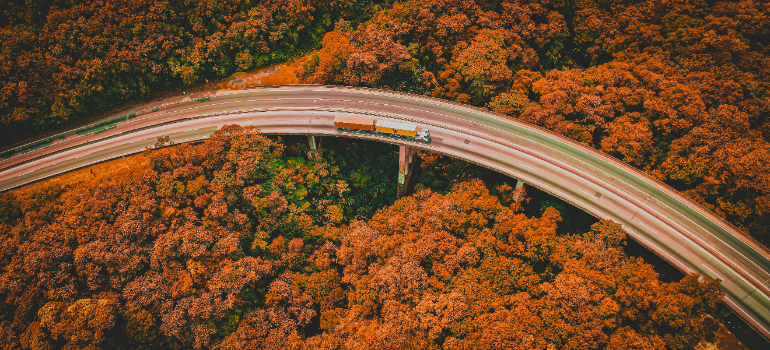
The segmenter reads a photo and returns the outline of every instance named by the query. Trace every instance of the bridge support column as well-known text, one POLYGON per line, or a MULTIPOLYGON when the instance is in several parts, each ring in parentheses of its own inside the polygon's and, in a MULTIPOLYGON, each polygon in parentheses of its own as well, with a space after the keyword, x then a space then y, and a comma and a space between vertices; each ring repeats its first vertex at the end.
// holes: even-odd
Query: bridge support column
POLYGON ((399 168, 397 188, 397 198, 403 197, 406 193, 407 188, 411 174, 414 153, 415 149, 409 146, 405 146, 401 145, 399 148, 399 168))
POLYGON ((320 157, 321 153, 321 138, 319 135, 318 142, 319 143, 316 143, 316 139, 314 135, 308 135, 308 141, 309 145, 308 158, 311 159, 315 159, 320 157))
POLYGON ((515 187, 516 192, 515 193, 513 198, 514 202, 518 202, 520 198, 521 191, 518 191, 524 186, 524 182, 523 181, 519 179, 515 187))

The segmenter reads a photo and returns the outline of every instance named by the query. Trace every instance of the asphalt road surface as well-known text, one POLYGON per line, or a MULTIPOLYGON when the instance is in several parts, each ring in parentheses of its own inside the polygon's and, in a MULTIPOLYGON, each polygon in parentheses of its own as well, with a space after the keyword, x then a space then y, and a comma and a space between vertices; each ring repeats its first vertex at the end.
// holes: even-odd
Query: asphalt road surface
POLYGON ((644 173, 598 151, 540 128, 467 106, 431 98, 371 89, 305 85, 297 86, 262 87, 238 91, 219 91, 186 95, 123 112, 136 112, 138 116, 100 134, 72 135, 50 146, 0 161, 0 192, 105 160, 139 152, 154 144, 158 136, 168 136, 176 143, 205 139, 215 130, 226 124, 254 125, 267 134, 308 134, 358 138, 412 146, 453 156, 505 173, 553 194, 599 217, 620 223, 631 236, 682 270, 720 279, 726 292, 725 302, 763 335, 770 340, 770 254, 767 249, 698 204, 644 173), (343 133, 334 129, 333 120, 337 114, 409 122, 430 129, 432 142, 427 144, 369 135, 343 133))

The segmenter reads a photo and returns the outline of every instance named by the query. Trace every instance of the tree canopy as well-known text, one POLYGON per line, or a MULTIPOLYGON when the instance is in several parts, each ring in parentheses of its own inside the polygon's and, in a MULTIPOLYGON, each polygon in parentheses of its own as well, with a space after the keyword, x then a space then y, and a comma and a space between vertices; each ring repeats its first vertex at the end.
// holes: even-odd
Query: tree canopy
POLYGON ((198 0, 90 0, 80 1, 46 0, 23 2, 1 0, 0 15, 0 138, 6 139, 59 127, 125 102, 148 97, 150 93, 202 83, 208 79, 225 77, 235 72, 282 62, 319 44, 324 34, 341 16, 357 22, 366 15, 370 2, 298 0, 226 0, 220 1, 198 0))
POLYGON ((269 139, 250 127, 227 126, 199 145, 184 144, 147 153, 144 165, 128 166, 122 174, 76 183, 53 181, 0 194, 0 346, 8 349, 285 348, 330 349, 353 348, 462 348, 687 349, 697 342, 704 332, 703 319, 723 297, 718 281, 690 274, 679 281, 662 282, 650 264, 624 254, 625 233, 618 224, 601 220, 587 232, 557 234, 563 214, 549 206, 538 216, 525 216, 507 184, 491 191, 480 179, 458 182, 443 194, 424 189, 364 216, 349 207, 364 171, 348 172, 324 158, 307 161, 282 142, 269 139))

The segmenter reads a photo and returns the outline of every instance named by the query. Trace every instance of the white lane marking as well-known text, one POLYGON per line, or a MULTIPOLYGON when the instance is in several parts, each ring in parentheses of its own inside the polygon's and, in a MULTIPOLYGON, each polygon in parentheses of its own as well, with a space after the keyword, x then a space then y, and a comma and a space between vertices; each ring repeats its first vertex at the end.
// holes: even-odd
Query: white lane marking
POLYGON ((586 191, 581 188, 578 188, 578 190, 586 194, 591 195, 590 193, 586 191))
MULTIPOLYGON (((744 270, 742 266, 726 256, 720 251, 716 249, 711 245, 707 242, 696 236, 701 242, 710 248, 722 257, 724 259, 716 259, 716 256, 710 253, 708 253, 723 265, 729 269, 734 269, 725 264, 724 261, 728 261, 734 265, 738 269, 744 273, 752 279, 758 282, 759 286, 763 284, 763 281, 757 279, 754 275, 749 273, 745 270, 744 270)), ((753 287, 755 285, 748 282, 744 277, 739 274, 735 274, 745 282, 753 287)))
MULTIPOLYGON (((757 279, 754 275, 749 273, 741 267, 741 265, 732 260, 726 256, 720 251, 716 249, 711 245, 697 236, 695 236, 697 239, 710 248, 720 256, 723 258, 721 260, 716 256, 710 252, 706 251, 708 255, 730 270, 734 270, 735 269, 725 264, 725 261, 731 262, 734 266, 752 279, 756 281, 760 286, 764 283, 757 279)), ((753 287, 755 284, 748 282, 741 274, 735 273, 735 275, 741 279, 747 284, 753 287)), ((636 223, 646 228, 650 231, 655 231, 638 219, 636 223)))
MULTIPOLYGON (((748 258, 739 251, 732 246, 733 245, 728 244, 722 240, 722 239, 717 236, 713 236, 716 238, 726 246, 730 248, 740 255, 745 259, 750 262, 755 266, 761 270, 761 271, 765 271, 762 267, 758 266, 754 261, 748 258)), ((770 273, 767 274, 770 275, 770 273)))
MULTIPOLYGON (((716 273, 714 271, 704 264, 701 264, 702 266, 712 273, 712 275, 719 279, 723 281, 726 281, 716 273)), ((712 278, 714 278, 713 276, 712 278)))
MULTIPOLYGON (((766 335, 770 335, 770 332, 765 328, 750 315, 749 314, 744 312, 745 316, 749 317, 753 322, 754 324, 755 325, 759 327, 764 331, 766 335)), ((730 300, 728 296, 724 298, 736 308, 734 309, 743 310, 736 303, 731 300, 730 300)))
POLYGON ((536 171, 538 170, 530 166, 528 166, 522 163, 518 163, 520 167, 521 166, 527 168, 534 171, 536 171))
MULTIPOLYGON (((756 281, 756 278, 751 274, 745 271, 741 266, 730 259, 717 250, 706 242, 701 240, 702 242, 720 255, 724 259, 719 259, 714 255, 707 251, 706 253, 715 260, 730 270, 734 270, 733 268, 727 265, 724 261, 728 261, 733 264, 744 273, 749 276, 756 281)), ((755 284, 748 282, 744 277, 739 274, 735 273, 734 275, 738 277, 753 288, 755 284)), ((646 228, 651 231, 655 231, 640 221, 638 219, 636 223, 646 228)), ((758 282, 761 284, 763 282, 758 282)))
MULTIPOLYGON (((549 193, 560 197, 577 204, 585 210, 588 211, 593 206, 589 206, 573 197, 561 191, 554 189, 548 189, 549 193)), ((516 171, 511 171, 513 178, 520 178, 528 183, 540 183, 532 178, 516 171)), ((506 173, 501 167, 497 166, 493 163, 483 160, 476 160, 480 165, 484 166, 485 164, 492 169, 497 169, 501 172, 506 173)), ((463 158, 458 155, 450 152, 448 154, 458 157, 463 158)), ((435 147, 436 152, 440 152, 440 148, 435 147)))
MULTIPOLYGON (((754 280, 758 280, 752 275, 747 272, 740 266, 736 264, 736 267, 746 274, 747 275, 754 280)), ((744 277, 739 274, 735 274, 753 288, 754 284, 748 282, 744 277)), ((731 267, 726 265, 723 261, 719 260, 722 265, 723 265, 729 269, 731 269, 731 267)), ((725 259, 735 264, 732 260, 731 260, 727 258, 725 259)), ((764 283, 761 281, 759 281, 759 285, 761 285, 764 283)))
MULTIPOLYGON (((744 278, 739 274, 735 274, 748 285, 755 290, 758 290, 753 286, 755 285, 751 283, 744 278)), ((719 260, 716 261, 718 261, 725 267, 729 269, 732 269, 728 266, 723 262, 719 260)))
MULTIPOLYGON (((710 235, 720 240, 724 244, 739 253, 742 257, 750 262, 764 272, 770 277, 770 272, 766 271, 744 255, 739 252, 731 245, 726 243, 713 233, 711 231, 704 228, 700 225, 685 215, 682 214, 656 198, 652 197, 656 202, 661 204, 670 210, 674 212, 683 217, 710 235)), ((734 235, 728 230, 723 230, 725 231, 742 243, 753 250, 756 251, 752 246, 738 237, 734 235)), ((723 227, 717 223, 714 223, 718 225, 716 226, 723 227)), ((712 222, 708 217, 705 218, 712 222)), ((680 201, 681 204, 687 205, 685 204, 680 201)), ((680 200, 673 198, 678 201, 680 200)))
MULTIPOLYGON (((693 272, 691 269, 680 262, 663 249, 658 250, 670 258, 670 261, 675 261, 680 263, 681 267, 685 269, 687 274, 691 274, 693 272)), ((623 227, 624 230, 635 235, 636 237, 641 239, 648 243, 648 245, 653 247, 657 247, 658 246, 653 244, 643 236, 633 231, 626 227, 623 227)))
POLYGON ((651 229, 650 227, 646 225, 642 222, 638 220, 637 219, 637 224, 642 226, 645 227, 645 228, 653 233, 656 233, 656 230, 651 229))
POLYGON ((29 171, 29 172, 18 175, 15 177, 20 177, 31 173, 37 170, 38 169, 36 169, 29 171))

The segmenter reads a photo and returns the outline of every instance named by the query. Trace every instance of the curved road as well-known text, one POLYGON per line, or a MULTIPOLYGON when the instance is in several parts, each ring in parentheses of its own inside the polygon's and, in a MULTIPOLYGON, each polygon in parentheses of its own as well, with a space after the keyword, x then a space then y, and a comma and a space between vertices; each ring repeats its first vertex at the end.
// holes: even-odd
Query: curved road
POLYGON ((72 135, 48 147, 0 161, 0 191, 6 190, 97 162, 139 152, 154 144, 157 136, 168 136, 177 143, 207 138, 215 130, 225 124, 255 125, 266 134, 306 134, 351 137, 412 146, 457 157, 502 172, 545 190, 601 218, 617 221, 634 238, 682 270, 720 279, 726 292, 725 302, 769 340, 770 338, 770 255, 768 250, 693 201, 644 173, 598 151, 538 127, 516 121, 505 120, 501 116, 468 106, 427 97, 370 89, 304 85, 298 86, 261 87, 242 91, 216 91, 203 95, 178 97, 174 100, 154 103, 135 110, 137 118, 121 122, 114 128, 96 135, 72 135), (410 122, 430 129, 432 141, 429 145, 369 135, 338 133, 333 124, 334 116, 342 114, 410 122))

